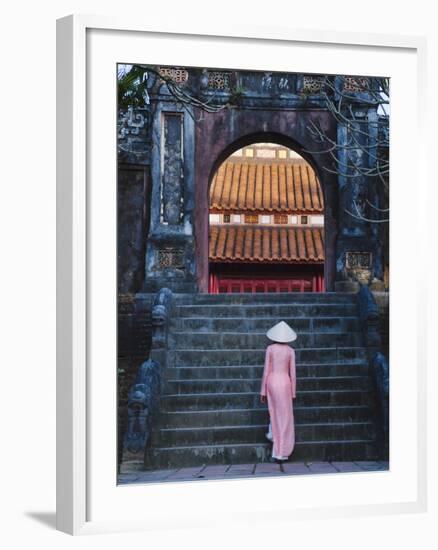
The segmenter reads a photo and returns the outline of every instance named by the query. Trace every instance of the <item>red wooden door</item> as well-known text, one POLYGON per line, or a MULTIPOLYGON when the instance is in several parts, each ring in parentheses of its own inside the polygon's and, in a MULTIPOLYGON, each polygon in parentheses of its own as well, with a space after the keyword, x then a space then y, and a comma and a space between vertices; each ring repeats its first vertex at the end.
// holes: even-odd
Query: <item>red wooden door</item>
POLYGON ((290 292, 324 292, 324 280, 322 274, 284 278, 262 278, 232 277, 213 274, 210 274, 209 285, 209 293, 267 293, 290 292))

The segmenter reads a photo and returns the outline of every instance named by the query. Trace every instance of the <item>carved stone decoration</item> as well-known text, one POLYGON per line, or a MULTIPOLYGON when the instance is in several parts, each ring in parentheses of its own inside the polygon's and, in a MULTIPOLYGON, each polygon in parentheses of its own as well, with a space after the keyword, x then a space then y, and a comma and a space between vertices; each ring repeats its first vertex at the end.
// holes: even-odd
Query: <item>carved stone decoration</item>
POLYGON ((183 122, 183 114, 179 113, 165 113, 163 116, 163 135, 162 158, 162 221, 172 225, 176 225, 182 222, 183 202, 183 144, 182 140, 183 122))
POLYGON ((120 112, 119 135, 119 139, 123 139, 129 135, 138 135, 147 122, 147 120, 145 116, 146 112, 140 113, 138 109, 134 111, 133 107, 129 107, 126 112, 120 112))
POLYGON ((343 90, 349 92, 359 92, 368 90, 369 86, 369 82, 367 78, 363 77, 358 77, 348 76, 344 78, 343 90))
POLYGON ((372 264, 372 256, 370 252, 346 252, 346 264, 347 268, 352 269, 370 269, 372 264))
POLYGON ((349 277, 364 285, 369 285, 372 277, 372 254, 369 252, 346 252, 346 269, 349 277))
POLYGON ((169 78, 174 82, 178 84, 185 84, 188 80, 188 72, 185 68, 169 67, 160 67, 159 70, 160 75, 164 77, 169 78))
POLYGON ((303 78, 303 92, 307 94, 319 94, 322 89, 324 81, 324 77, 320 76, 316 76, 304 75, 303 78))
POLYGON ((180 248, 176 248, 166 247, 158 250, 158 265, 159 269, 173 268, 180 269, 184 269, 184 250, 180 248))
POLYGON ((140 458, 144 459, 155 425, 155 419, 159 413, 160 399, 162 387, 162 371, 166 368, 167 360, 166 354, 167 350, 168 326, 171 313, 173 296, 172 291, 167 288, 161 288, 155 297, 152 308, 152 340, 150 358, 140 365, 137 375, 128 395, 128 410, 127 429, 124 436, 123 445, 123 461, 140 458))
POLYGON ((167 288, 163 288, 157 293, 152 310, 152 327, 153 331, 152 338, 152 349, 165 348, 167 341, 167 331, 172 300, 173 296, 171 290, 167 288))
POLYGON ((214 71, 208 71, 208 88, 212 89, 221 90, 229 90, 231 87, 231 82, 230 73, 226 72, 214 71))
POLYGON ((124 163, 141 164, 145 164, 149 163, 150 146, 148 139, 150 116, 149 105, 144 108, 136 108, 130 107, 126 109, 120 109, 118 113, 117 129, 118 135, 118 141, 117 139, 119 161, 124 163))
POLYGON ((142 364, 139 369, 136 380, 129 393, 128 400, 128 424, 124 439, 124 454, 127 459, 127 455, 138 455, 143 456, 150 437, 151 429, 151 418, 157 411, 160 392, 160 366, 156 361, 149 359, 142 364))

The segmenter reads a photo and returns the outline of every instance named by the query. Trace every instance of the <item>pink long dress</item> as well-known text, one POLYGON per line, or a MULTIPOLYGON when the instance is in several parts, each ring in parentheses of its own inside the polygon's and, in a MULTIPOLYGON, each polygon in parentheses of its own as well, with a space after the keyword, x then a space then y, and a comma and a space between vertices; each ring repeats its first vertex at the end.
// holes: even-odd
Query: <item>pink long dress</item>
POLYGON ((268 406, 272 428, 273 442, 272 456, 276 458, 287 457, 292 453, 295 443, 295 434, 292 398, 296 398, 296 381, 295 350, 286 344, 275 343, 268 346, 266 350, 264 370, 262 379, 260 395, 267 396, 268 406))

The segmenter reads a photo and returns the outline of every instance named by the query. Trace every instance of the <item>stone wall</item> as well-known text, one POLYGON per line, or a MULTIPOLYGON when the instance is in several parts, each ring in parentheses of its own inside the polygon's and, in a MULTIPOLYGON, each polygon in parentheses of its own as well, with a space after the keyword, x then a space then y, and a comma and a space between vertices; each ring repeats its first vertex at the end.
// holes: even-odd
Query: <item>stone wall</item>
POLYGON ((118 359, 117 363, 118 435, 118 463, 121 464, 122 443, 127 424, 127 406, 128 394, 137 374, 139 366, 149 357, 151 345, 152 328, 151 317, 153 295, 121 294, 118 298, 118 359))
POLYGON ((138 292, 143 288, 145 273, 145 255, 147 238, 149 229, 150 179, 148 166, 120 163, 118 167, 118 194, 117 198, 118 220, 118 290, 121 294, 138 292))

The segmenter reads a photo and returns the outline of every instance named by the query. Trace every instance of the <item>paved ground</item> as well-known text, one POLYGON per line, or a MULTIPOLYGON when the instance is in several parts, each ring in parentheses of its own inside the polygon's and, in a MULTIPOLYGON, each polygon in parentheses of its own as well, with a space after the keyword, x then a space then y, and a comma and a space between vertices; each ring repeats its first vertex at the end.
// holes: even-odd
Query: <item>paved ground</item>
POLYGON ((361 461, 359 462, 323 462, 303 463, 287 462, 282 464, 270 463, 203 466, 168 470, 142 471, 128 471, 118 475, 118 484, 134 484, 156 482, 165 482, 224 479, 247 477, 256 477, 316 474, 379 471, 384 471, 389 469, 388 462, 381 462, 361 461))

